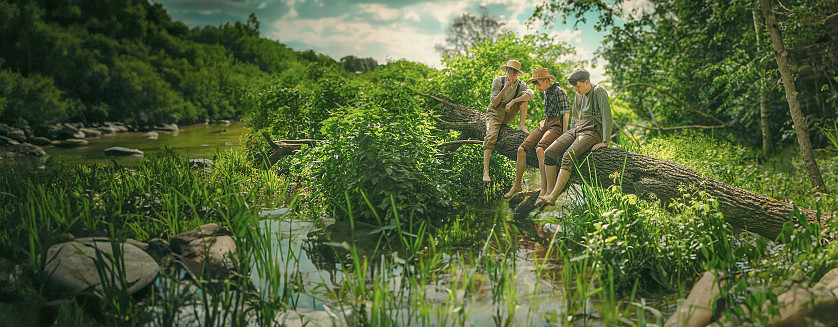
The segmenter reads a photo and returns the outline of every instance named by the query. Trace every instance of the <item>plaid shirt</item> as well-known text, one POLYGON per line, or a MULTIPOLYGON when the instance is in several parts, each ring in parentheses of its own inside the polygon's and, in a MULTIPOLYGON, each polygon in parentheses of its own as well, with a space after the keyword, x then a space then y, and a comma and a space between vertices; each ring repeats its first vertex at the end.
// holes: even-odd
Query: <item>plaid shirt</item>
POLYGON ((542 93, 542 96, 545 102, 545 118, 559 116, 569 112, 571 108, 569 98, 565 92, 560 88, 558 83, 554 83, 547 91, 542 93))

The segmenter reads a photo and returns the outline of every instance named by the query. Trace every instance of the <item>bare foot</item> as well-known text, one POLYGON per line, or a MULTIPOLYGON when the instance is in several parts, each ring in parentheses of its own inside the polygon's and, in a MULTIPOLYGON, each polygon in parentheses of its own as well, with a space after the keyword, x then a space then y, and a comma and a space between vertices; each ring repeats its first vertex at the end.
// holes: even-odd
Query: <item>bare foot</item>
POLYGON ((488 172, 484 173, 483 178, 483 182, 491 182, 491 178, 490 178, 488 173, 486 173, 488 172))
POLYGON ((555 205, 555 199, 549 197, 549 195, 547 196, 539 196, 536 201, 535 204, 536 205, 540 205, 544 204, 555 205))
POLYGON ((514 196, 516 194, 522 191, 522 187, 519 185, 513 185, 509 192, 503 195, 504 198, 510 198, 514 196))

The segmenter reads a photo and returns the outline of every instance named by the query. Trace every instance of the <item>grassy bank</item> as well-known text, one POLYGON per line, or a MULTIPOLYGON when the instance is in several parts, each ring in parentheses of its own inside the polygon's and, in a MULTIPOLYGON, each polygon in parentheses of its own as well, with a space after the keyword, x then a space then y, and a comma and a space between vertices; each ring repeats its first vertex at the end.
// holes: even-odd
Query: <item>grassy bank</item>
MULTIPOLYGON (((117 240, 167 238, 209 222, 220 222, 233 232, 238 248, 236 278, 221 282, 187 278, 176 270, 165 270, 150 290, 133 297, 111 286, 103 292, 43 306, 55 314, 57 326, 100 324, 172 326, 187 317, 202 325, 283 325, 294 321, 315 323, 327 321, 351 325, 461 325, 466 324, 537 325, 593 323, 640 325, 662 322, 674 309, 673 303, 687 294, 695 278, 707 270, 724 271, 726 304, 716 315, 749 322, 766 320, 776 309, 762 307, 796 284, 814 282, 835 265, 834 229, 821 231, 816 226, 787 224, 779 242, 728 227, 713 200, 695 189, 682 189, 682 198, 667 205, 644 201, 615 187, 606 190, 587 184, 572 195, 578 204, 530 221, 543 233, 537 237, 511 218, 503 202, 480 209, 461 207, 445 216, 428 219, 401 216, 397 199, 390 197, 389 210, 401 224, 372 224, 354 219, 359 206, 374 213, 383 211, 378 203, 345 201, 341 209, 349 219, 335 222, 318 196, 311 196, 305 175, 283 175, 249 160, 244 151, 219 153, 211 169, 189 168, 187 160, 171 152, 146 158, 137 167, 123 167, 116 164, 72 165, 51 162, 44 165, 4 162, 0 174, 0 225, 0 256, 22 266, 35 294, 43 291, 46 248, 73 237, 104 236, 117 240), (258 214, 276 207, 289 208, 266 220, 258 214), (272 224, 314 226, 292 234, 293 227, 277 230, 272 224), (301 267, 314 264, 316 272, 305 272, 301 267)), ((654 139, 631 150, 679 162, 708 176, 781 199, 834 212, 837 200, 833 194, 810 199, 802 165, 758 164, 748 151, 698 134, 654 139)), ((827 186, 836 187, 835 170, 824 169, 827 186)), ((836 163, 836 157, 824 156, 819 161, 823 168, 836 163)), ((788 153, 773 160, 795 160, 788 153)), ((488 192, 467 195, 483 199, 488 192)))

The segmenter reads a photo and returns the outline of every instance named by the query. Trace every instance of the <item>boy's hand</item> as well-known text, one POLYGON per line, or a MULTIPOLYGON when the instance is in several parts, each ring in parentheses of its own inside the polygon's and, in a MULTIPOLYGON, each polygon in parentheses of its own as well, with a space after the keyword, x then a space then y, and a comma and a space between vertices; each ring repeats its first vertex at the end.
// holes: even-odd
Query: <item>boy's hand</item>
POLYGON ((521 124, 520 126, 519 124, 518 130, 523 132, 527 134, 529 134, 530 133, 526 127, 525 125, 521 124))
POLYGON ((600 143, 593 145, 591 151, 594 151, 602 147, 606 147, 610 146, 606 143, 600 143))

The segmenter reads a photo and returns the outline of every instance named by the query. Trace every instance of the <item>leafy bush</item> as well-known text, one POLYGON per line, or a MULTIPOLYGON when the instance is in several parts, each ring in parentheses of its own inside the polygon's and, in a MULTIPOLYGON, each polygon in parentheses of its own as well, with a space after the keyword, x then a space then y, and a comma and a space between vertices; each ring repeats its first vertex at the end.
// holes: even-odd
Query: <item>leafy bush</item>
POLYGON ((384 222, 396 216, 407 217, 415 213, 421 216, 430 216, 440 213, 439 209, 444 208, 449 200, 447 193, 438 183, 443 179, 438 170, 437 151, 431 139, 426 115, 415 111, 399 115, 389 114, 375 102, 368 102, 357 108, 350 108, 345 116, 332 118, 324 122, 323 132, 330 140, 299 159, 313 164, 312 171, 316 194, 329 202, 346 216, 351 208, 354 218, 369 222, 384 222), (394 202, 396 213, 392 210, 394 202))
POLYGON ((582 188, 586 204, 575 208, 567 218, 561 222, 564 232, 558 235, 565 239, 567 244, 577 244, 576 248, 603 265, 602 274, 612 270, 615 289, 619 292, 629 292, 636 281, 640 281, 642 289, 673 289, 680 280, 694 276, 703 271, 706 262, 713 262, 716 267, 731 267, 733 251, 730 236, 730 227, 726 224, 718 207, 718 203, 704 194, 690 190, 682 190, 683 198, 669 205, 669 212, 654 203, 641 200, 632 194, 623 194, 619 187, 615 186, 607 190, 590 187, 582 188))

